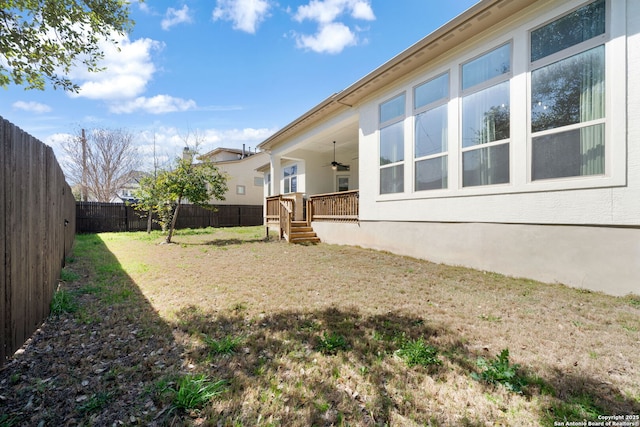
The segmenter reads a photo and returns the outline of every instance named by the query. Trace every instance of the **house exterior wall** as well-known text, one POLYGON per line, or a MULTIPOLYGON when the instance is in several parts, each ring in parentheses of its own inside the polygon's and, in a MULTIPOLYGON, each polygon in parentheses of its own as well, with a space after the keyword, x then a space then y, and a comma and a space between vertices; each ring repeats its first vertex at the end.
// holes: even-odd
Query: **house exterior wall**
POLYGON ((632 292, 640 295, 640 121, 634 119, 640 116, 640 3, 633 0, 610 0, 606 6, 610 8, 606 46, 606 132, 605 173, 600 175, 535 181, 530 176, 531 140, 529 132, 530 74, 528 57, 530 31, 571 10, 584 5, 584 1, 542 2, 525 10, 497 28, 485 32, 416 72, 399 79, 396 84, 374 94, 358 107, 360 120, 360 225, 313 222, 314 228, 324 242, 358 245, 442 262, 565 284, 620 295, 632 292), (458 84, 462 64, 504 43, 512 43, 512 74, 509 78, 511 127, 508 183, 464 188, 462 184, 460 133, 461 96, 458 84), (451 95, 447 105, 449 117, 448 188, 441 190, 413 191, 413 118, 412 90, 419 84, 446 71, 451 75, 451 95), (404 182, 405 191, 393 194, 380 194, 379 105, 401 93, 406 93, 404 182))
POLYGON ((553 225, 475 223, 413 222, 363 222, 359 224, 335 223, 315 221, 311 224, 323 243, 356 245, 366 248, 376 249, 450 265, 456 265, 495 272, 515 277, 524 277, 549 283, 560 283, 574 287, 604 292, 613 295, 640 294, 640 229, 553 225))
MULTIPOLYGON (((607 70, 607 90, 611 93, 608 106, 612 112, 607 119, 607 143, 611 152, 607 152, 607 173, 603 176, 569 178, 532 182, 528 176, 530 154, 527 127, 527 101, 518 97, 526 94, 528 74, 524 63, 518 66, 518 52, 528 52, 528 30, 573 7, 585 3, 573 1, 556 8, 553 3, 532 17, 530 13, 519 19, 514 18, 508 27, 485 36, 480 44, 470 44, 457 56, 432 68, 425 68, 424 72, 388 89, 360 107, 360 125, 362 133, 360 140, 360 214, 362 220, 475 222, 553 224, 615 225, 640 226, 640 197, 633 197, 640 189, 640 172, 637 149, 638 133, 626 135, 627 122, 625 116, 634 117, 633 112, 624 108, 627 87, 632 88, 640 82, 637 71, 629 60, 627 76, 625 76, 625 54, 634 57, 630 41, 626 44, 624 34, 616 34, 607 46, 608 54, 616 56, 607 70), (413 87, 446 70, 457 73, 460 64, 508 40, 513 40, 514 64, 514 75, 511 80, 511 103, 510 182, 506 184, 463 188, 461 175, 460 130, 455 124, 459 121, 460 100, 454 89, 449 104, 450 122, 454 124, 449 130, 449 188, 445 190, 412 191, 413 117, 410 117, 411 105, 407 106, 408 116, 405 120, 405 192, 380 196, 378 147, 379 141, 378 108, 381 102, 403 92, 410 96, 413 87)), ((615 15, 624 22, 615 26, 618 32, 625 27, 625 2, 613 0, 615 15)), ((407 104, 412 98, 407 95, 407 104)), ((636 4, 630 10, 638 9, 636 4)), ((628 14, 626 20, 633 20, 628 14)))
POLYGON ((228 175, 228 182, 227 180, 228 191, 225 195, 225 201, 212 201, 212 203, 223 205, 254 205, 258 206, 264 204, 263 183, 263 174, 255 170, 268 161, 268 157, 266 153, 257 153, 240 160, 226 161, 215 164, 217 168, 228 175), (241 192, 243 187, 244 193, 241 192))

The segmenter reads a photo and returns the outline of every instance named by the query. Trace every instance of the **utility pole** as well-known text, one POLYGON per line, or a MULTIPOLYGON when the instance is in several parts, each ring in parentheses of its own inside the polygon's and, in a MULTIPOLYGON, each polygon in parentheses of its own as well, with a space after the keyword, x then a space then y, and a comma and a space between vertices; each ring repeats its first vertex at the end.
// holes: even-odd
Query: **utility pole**
POLYGON ((88 201, 88 196, 87 173, 87 143, 84 128, 81 131, 82 155, 82 197, 81 197, 84 202, 88 201))

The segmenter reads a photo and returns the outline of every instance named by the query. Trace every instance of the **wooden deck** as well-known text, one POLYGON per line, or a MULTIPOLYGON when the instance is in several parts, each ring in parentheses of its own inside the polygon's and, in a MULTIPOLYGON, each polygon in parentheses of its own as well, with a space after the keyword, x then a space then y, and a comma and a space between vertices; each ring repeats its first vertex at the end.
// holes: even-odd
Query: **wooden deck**
POLYGON ((294 214, 296 210, 296 198, 285 195, 266 197, 265 226, 279 229, 279 237, 293 243, 299 243, 320 242, 312 228, 312 221, 349 222, 359 222, 359 190, 351 191, 322 194, 309 197, 306 202, 306 218, 296 221, 294 214))

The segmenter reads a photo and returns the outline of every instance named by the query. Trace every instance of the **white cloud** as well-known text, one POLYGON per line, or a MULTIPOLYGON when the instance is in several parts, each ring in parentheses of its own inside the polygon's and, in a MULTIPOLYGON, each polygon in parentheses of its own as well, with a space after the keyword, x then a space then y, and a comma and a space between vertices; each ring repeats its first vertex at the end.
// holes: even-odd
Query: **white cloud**
POLYGON ((171 27, 181 23, 188 23, 192 22, 192 18, 189 12, 189 9, 187 5, 185 5, 180 9, 168 8, 165 14, 165 18, 161 21, 161 26, 163 30, 169 30, 171 27))
POLYGON ((233 22, 233 28, 253 34, 255 33, 259 24, 265 20, 269 13, 270 5, 268 0, 217 0, 217 5, 212 14, 213 20, 224 20, 233 22))
POLYGON ((341 23, 332 23, 321 26, 316 34, 311 36, 305 35, 297 35, 297 47, 320 53, 336 54, 341 52, 345 47, 357 44, 357 39, 354 33, 345 25, 341 23))
POLYGON ((210 129, 204 131, 204 135, 207 145, 212 145, 211 150, 218 147, 231 148, 241 148, 242 144, 253 147, 252 150, 260 143, 276 132, 277 129, 259 128, 260 129, 248 128, 243 129, 232 129, 224 130, 210 129))
POLYGON ((40 103, 31 101, 32 102, 18 101, 12 104, 12 108, 40 114, 52 111, 51 107, 45 104, 40 103))
POLYGON ((137 3, 140 10, 145 13, 150 13, 151 11, 149 7, 146 3, 142 2, 139 2, 137 3))
POLYGON ((179 98, 172 97, 168 95, 157 95, 151 98, 143 97, 138 97, 132 100, 125 101, 120 103, 115 103, 110 106, 110 111, 117 114, 126 113, 131 113, 140 111, 152 114, 160 114, 172 112, 178 112, 196 109, 196 102, 192 100, 186 100, 179 98))
POLYGON ((163 48, 162 43, 148 38, 138 39, 132 42, 127 35, 117 37, 119 42, 118 47, 108 43, 101 44, 101 48, 104 53, 104 59, 100 65, 106 69, 98 73, 91 73, 85 70, 79 69, 73 70, 71 77, 76 81, 81 82, 79 94, 70 94, 70 96, 101 100, 120 100, 133 98, 143 93, 156 70, 151 57, 152 51, 163 48))
POLYGON ((349 14, 353 19, 370 20, 375 20, 375 16, 368 0, 312 0, 306 5, 299 6, 294 18, 296 21, 301 22, 306 19, 317 22, 321 24, 325 24, 333 22, 340 16, 344 14, 349 14))
POLYGON ((313 35, 295 35, 298 48, 310 50, 320 53, 328 53, 333 54, 340 53, 345 47, 359 44, 356 32, 343 23, 336 20, 344 15, 348 15, 353 19, 370 21, 375 19, 369 0, 312 0, 306 5, 299 6, 293 17, 296 21, 301 22, 308 20, 318 22, 318 31, 313 35))
POLYGON ((358 1, 353 5, 351 14, 353 18, 358 19, 372 21, 376 19, 373 11, 370 4, 364 1, 358 1))

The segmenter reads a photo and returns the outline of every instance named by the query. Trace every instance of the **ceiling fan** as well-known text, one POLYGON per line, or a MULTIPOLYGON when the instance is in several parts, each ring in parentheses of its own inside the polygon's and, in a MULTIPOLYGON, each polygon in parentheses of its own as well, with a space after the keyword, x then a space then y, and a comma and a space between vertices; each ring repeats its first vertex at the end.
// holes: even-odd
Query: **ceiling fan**
POLYGON ((338 170, 338 167, 347 168, 348 168, 348 166, 336 161, 335 150, 336 145, 336 141, 333 141, 333 161, 331 162, 331 166, 334 171, 338 170))

